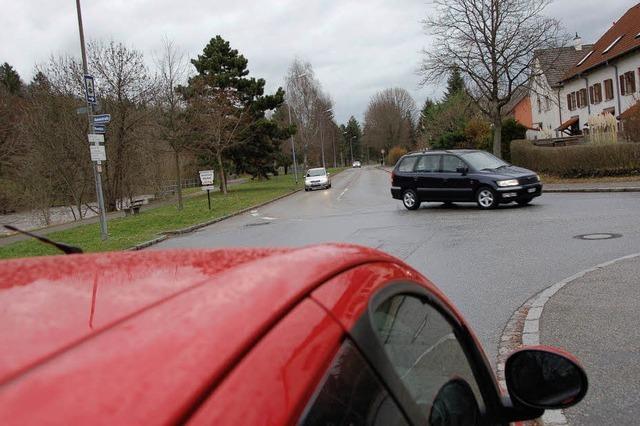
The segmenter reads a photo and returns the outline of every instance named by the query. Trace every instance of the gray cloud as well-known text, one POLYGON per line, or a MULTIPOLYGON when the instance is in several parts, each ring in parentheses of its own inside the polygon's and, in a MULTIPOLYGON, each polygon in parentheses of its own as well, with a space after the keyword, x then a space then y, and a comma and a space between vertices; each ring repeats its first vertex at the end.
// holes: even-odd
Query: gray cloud
MULTIPOLYGON (((85 1, 82 8, 87 39, 112 38, 143 51, 151 68, 152 54, 160 49, 162 37, 166 35, 182 48, 190 58, 198 55, 211 37, 220 34, 249 59, 249 67, 253 76, 266 78, 270 91, 283 84, 283 77, 291 60, 297 55, 311 62, 324 88, 334 99, 337 119, 343 123, 352 114, 361 119, 369 99, 374 93, 387 87, 398 86, 408 89, 420 105, 426 97, 438 97, 442 87, 419 88, 416 72, 420 58, 420 51, 428 42, 419 21, 431 10, 427 0, 368 1, 288 0, 259 1, 239 0, 226 2, 194 0, 99 0, 85 1)), ((24 80, 31 79, 34 64, 45 61, 53 53, 70 53, 79 56, 75 3, 71 1, 0 0, 0 27, 3 31, 3 40, 0 46, 0 61, 7 61, 17 68, 24 80)), ((561 18, 568 32, 579 32, 585 42, 593 42, 627 9, 636 3, 630 0, 610 0, 604 12, 601 0, 560 0, 550 6, 549 14, 561 18)))

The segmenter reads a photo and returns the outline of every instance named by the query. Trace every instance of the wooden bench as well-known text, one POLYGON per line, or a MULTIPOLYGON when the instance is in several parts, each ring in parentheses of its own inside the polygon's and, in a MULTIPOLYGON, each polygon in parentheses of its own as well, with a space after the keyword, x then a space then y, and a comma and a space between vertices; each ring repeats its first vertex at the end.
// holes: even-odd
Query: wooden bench
POLYGON ((140 207, 142 206, 143 202, 143 200, 133 200, 129 207, 123 208, 124 212, 125 212, 125 216, 133 215, 137 215, 140 211, 140 207))

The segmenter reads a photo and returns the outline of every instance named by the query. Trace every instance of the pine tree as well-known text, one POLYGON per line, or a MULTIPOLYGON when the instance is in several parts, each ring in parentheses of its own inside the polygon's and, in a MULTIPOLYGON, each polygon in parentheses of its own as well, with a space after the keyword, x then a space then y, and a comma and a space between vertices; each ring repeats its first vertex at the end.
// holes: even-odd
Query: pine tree
POLYGON ((219 99, 228 95, 232 97, 236 122, 243 124, 233 129, 232 140, 224 145, 215 148, 221 179, 221 186, 226 192, 226 184, 223 167, 225 160, 232 160, 235 164, 236 171, 250 173, 253 177, 268 178, 267 173, 274 172, 274 163, 278 154, 280 141, 289 136, 290 131, 289 127, 281 127, 273 120, 266 117, 266 112, 278 108, 284 101, 284 91, 279 87, 275 94, 264 95, 265 80, 249 77, 248 60, 235 49, 231 48, 230 43, 218 35, 210 40, 201 55, 191 61, 199 74, 190 79, 188 87, 181 90, 188 97, 193 96, 210 97, 213 93, 219 99))
POLYGON ((464 80, 461 75, 459 68, 455 66, 451 69, 451 73, 447 81, 447 88, 445 94, 444 101, 447 101, 456 95, 462 92, 466 92, 466 86, 464 80))
POLYGON ((8 92, 12 94, 17 94, 21 91, 22 87, 22 82, 19 75, 11 65, 6 62, 0 67, 0 83, 4 85, 8 92))

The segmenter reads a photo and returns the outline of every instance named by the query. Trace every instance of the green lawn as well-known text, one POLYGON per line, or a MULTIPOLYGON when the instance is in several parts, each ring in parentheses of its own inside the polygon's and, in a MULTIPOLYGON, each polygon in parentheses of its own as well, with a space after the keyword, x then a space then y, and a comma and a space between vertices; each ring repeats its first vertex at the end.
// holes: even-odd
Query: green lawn
MULTIPOLYGON (((220 193, 212 193, 212 211, 208 210, 206 194, 185 199, 184 208, 181 212, 173 205, 143 211, 139 215, 112 219, 108 222, 109 239, 104 242, 100 240, 99 223, 83 225, 67 230, 48 234, 47 238, 80 247, 86 252, 122 250, 158 237, 164 232, 183 228, 234 213, 247 208, 270 200, 296 189, 292 175, 281 175, 265 181, 252 181, 232 187, 226 197, 220 193)), ((59 251, 47 245, 31 240, 24 240, 0 248, 0 259, 58 254, 59 251)), ((329 169, 333 174, 343 169, 329 169)), ((298 189, 303 186, 299 181, 298 189)))

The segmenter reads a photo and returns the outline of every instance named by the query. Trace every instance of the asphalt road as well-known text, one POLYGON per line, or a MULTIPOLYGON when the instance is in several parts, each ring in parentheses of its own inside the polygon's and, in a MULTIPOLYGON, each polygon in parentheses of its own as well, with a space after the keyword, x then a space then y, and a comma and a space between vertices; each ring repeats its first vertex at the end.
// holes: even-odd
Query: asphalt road
POLYGON ((490 359, 494 362, 501 331, 515 309, 535 293, 581 270, 614 258, 640 251, 640 193, 546 194, 538 198, 528 207, 505 206, 493 211, 481 211, 473 204, 459 204, 446 208, 440 203, 425 204, 417 211, 406 211, 400 201, 390 199, 390 173, 370 167, 344 171, 333 178, 333 188, 325 191, 301 192, 253 212, 230 219, 189 234, 167 240, 154 248, 249 246, 298 246, 326 242, 348 242, 374 247, 401 258, 428 277, 448 295, 471 323, 483 344, 490 359), (622 238, 589 241, 573 238, 577 235, 604 232, 622 234, 622 238))

